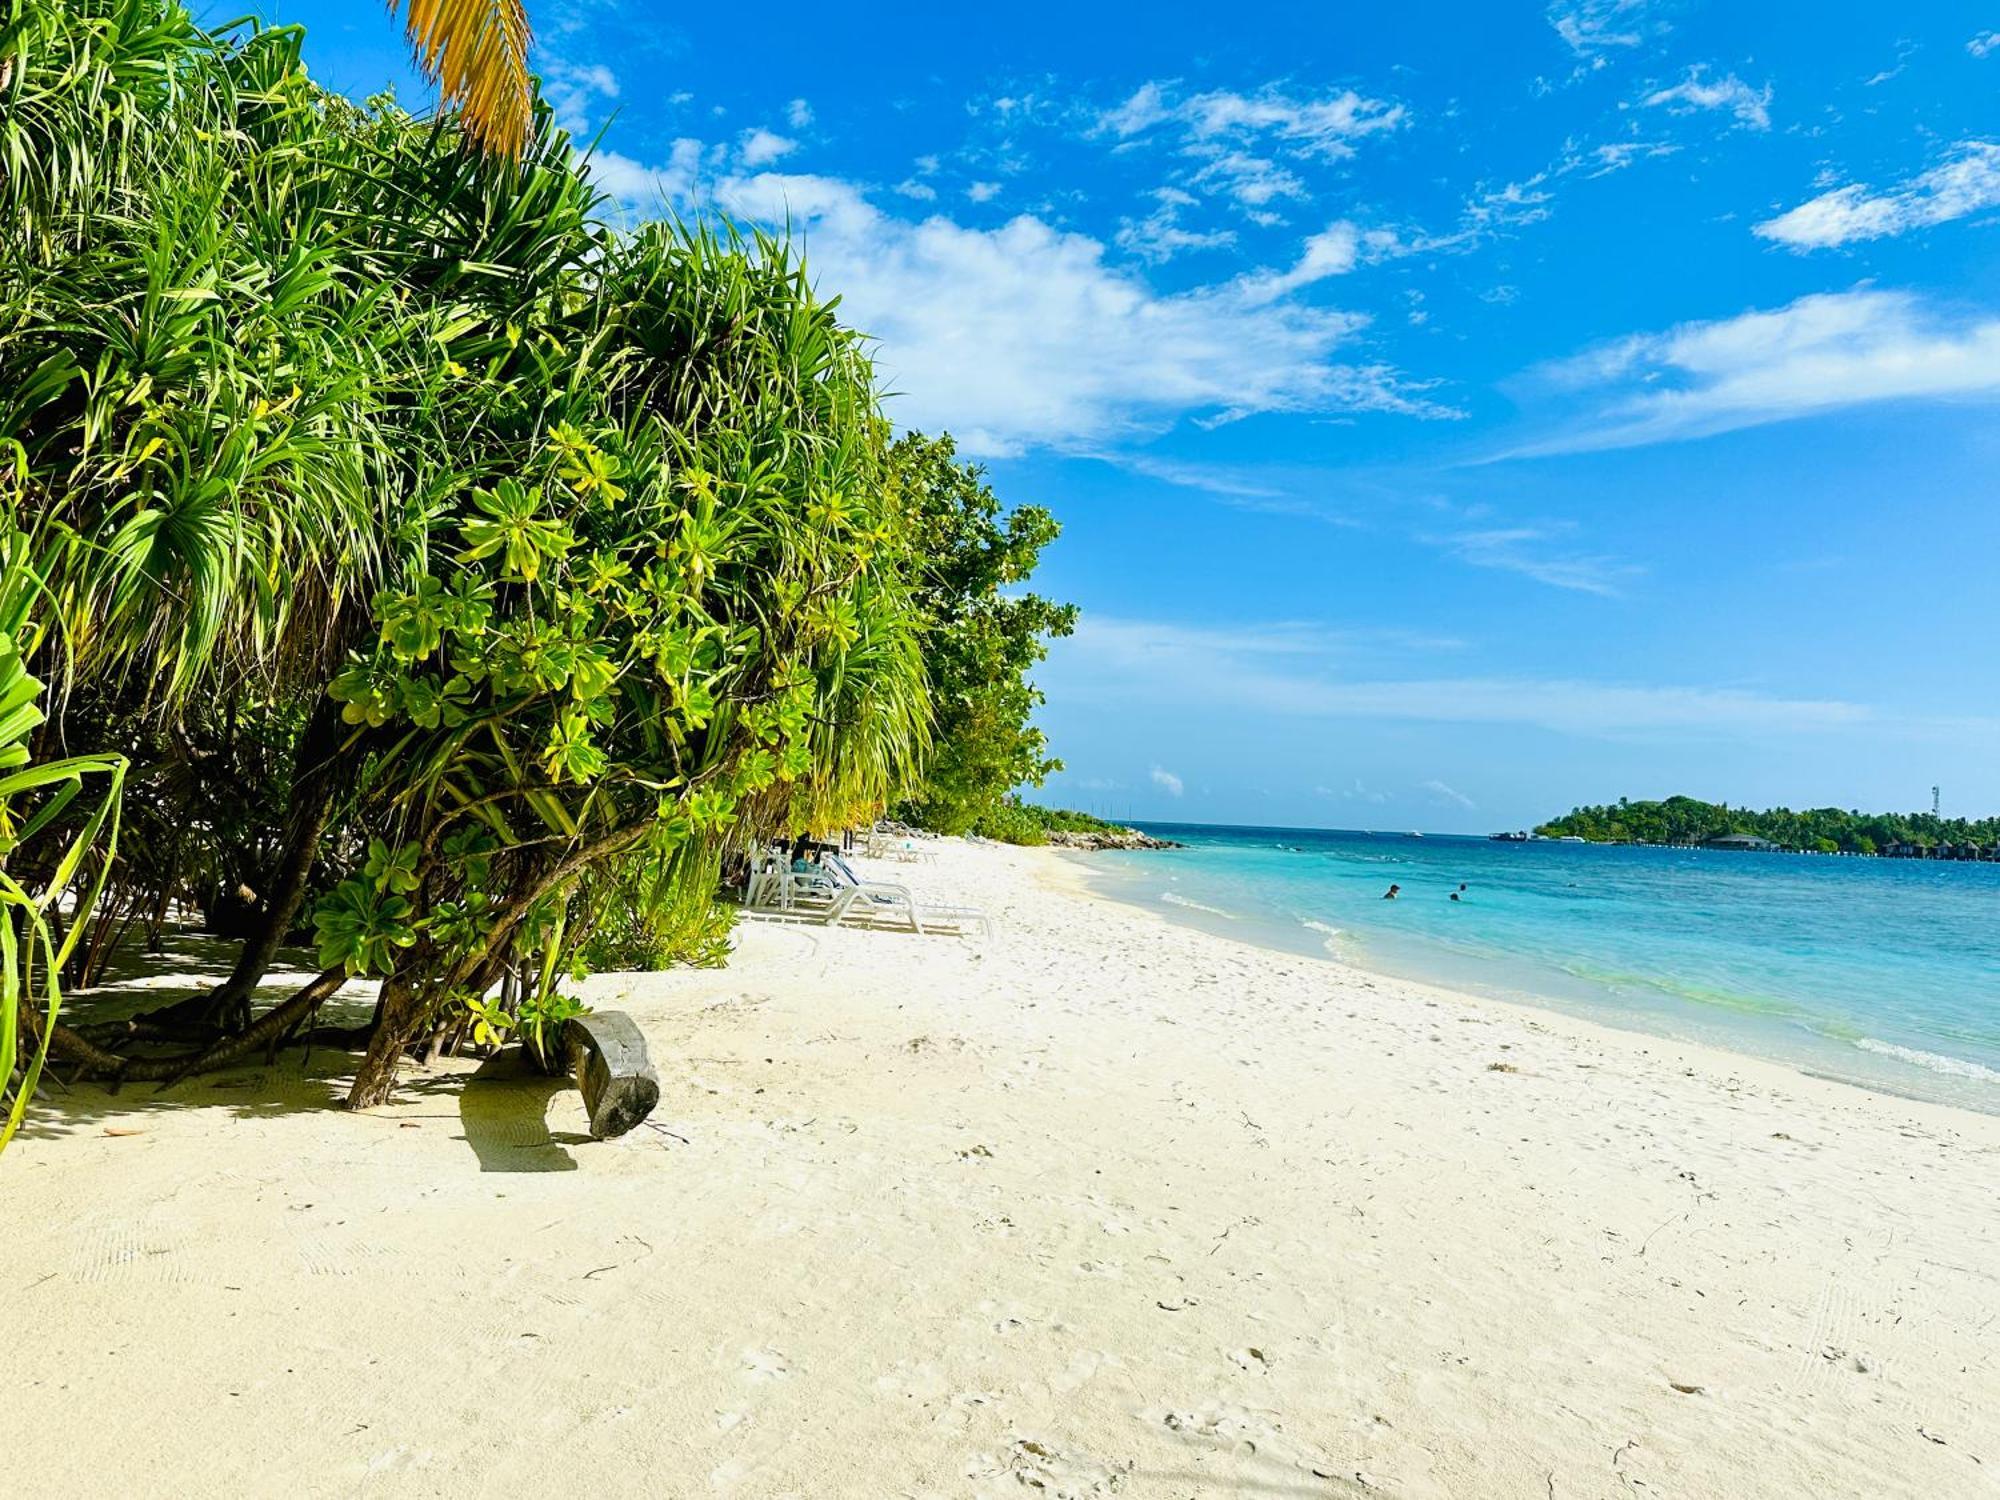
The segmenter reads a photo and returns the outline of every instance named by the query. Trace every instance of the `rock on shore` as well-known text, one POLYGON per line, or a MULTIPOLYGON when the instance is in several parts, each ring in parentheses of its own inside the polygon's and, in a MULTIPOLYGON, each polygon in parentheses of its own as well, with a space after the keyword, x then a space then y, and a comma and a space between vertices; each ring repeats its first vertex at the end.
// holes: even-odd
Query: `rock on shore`
POLYGON ((1160 839, 1132 829, 1113 831, 1072 832, 1052 831, 1047 835, 1050 846, 1096 851, 1109 850, 1160 850, 1186 847, 1173 841, 1160 839))

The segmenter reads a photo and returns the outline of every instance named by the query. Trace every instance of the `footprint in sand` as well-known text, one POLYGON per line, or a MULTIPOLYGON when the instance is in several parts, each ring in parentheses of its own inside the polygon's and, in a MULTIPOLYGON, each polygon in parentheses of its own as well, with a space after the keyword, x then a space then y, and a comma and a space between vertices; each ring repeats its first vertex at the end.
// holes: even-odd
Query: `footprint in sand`
POLYGON ((1229 1359, 1239 1367, 1254 1374, 1262 1374, 1268 1371, 1270 1363, 1269 1358, 1264 1351, 1256 1347, 1247 1347, 1229 1352, 1229 1359))
POLYGON ((1336 1472, 1332 1461, 1311 1448, 1293 1441, 1283 1430, 1276 1413, 1222 1403, 1212 1403, 1192 1411, 1154 1409, 1144 1416, 1206 1450, 1223 1449, 1240 1460, 1252 1458, 1283 1464, 1318 1477, 1328 1477, 1336 1472))
POLYGON ((1055 1500, 1080 1500, 1120 1492, 1134 1465, 1131 1459, 1105 1461, 1064 1451, 1051 1440, 1040 1436, 1017 1433, 1002 1452, 977 1455, 966 1465, 965 1476, 975 1482, 975 1496, 1018 1495, 1023 1489, 1044 1494, 1055 1500))
POLYGON ((774 1381, 787 1378, 793 1373, 788 1361, 782 1353, 768 1348, 744 1350, 742 1357, 743 1370, 749 1379, 760 1382, 774 1381))

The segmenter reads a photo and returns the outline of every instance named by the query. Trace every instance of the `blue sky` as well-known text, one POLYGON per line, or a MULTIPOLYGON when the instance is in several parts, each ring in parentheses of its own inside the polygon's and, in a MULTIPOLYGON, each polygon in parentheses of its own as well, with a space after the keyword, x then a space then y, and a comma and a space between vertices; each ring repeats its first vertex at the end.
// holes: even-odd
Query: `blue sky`
MULTIPOLYGON (((599 175, 630 217, 713 206, 800 230, 817 280, 875 337, 899 423, 957 433, 1009 501, 1046 504, 1066 523, 1040 584, 1084 606, 1084 624, 1042 671, 1046 727, 1068 763, 1047 797, 1132 817, 1475 831, 1526 825, 1581 801, 1686 793, 1739 803, 1917 808, 1939 782, 1948 812, 2000 812, 2000 29, 1992 5, 1605 0, 1381 6, 1206 6, 796 7, 717 12, 626 1, 530 0, 541 69, 565 119, 599 144, 599 175)), ((376 7, 298 0, 270 12, 309 25, 308 61, 321 79, 358 95, 409 76, 394 26, 376 7)))

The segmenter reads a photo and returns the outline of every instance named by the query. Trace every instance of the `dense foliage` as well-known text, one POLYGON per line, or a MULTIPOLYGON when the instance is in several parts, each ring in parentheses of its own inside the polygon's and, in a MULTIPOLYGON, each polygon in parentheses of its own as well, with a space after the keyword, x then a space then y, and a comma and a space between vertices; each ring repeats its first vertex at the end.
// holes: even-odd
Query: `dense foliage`
POLYGON ((958 461, 952 439, 911 434, 896 442, 889 452, 890 480, 908 517, 914 594, 925 621, 925 655, 936 716, 936 753, 919 787, 898 814, 916 825, 951 835, 975 831, 994 837, 1009 821, 1003 805, 1015 788, 1040 784, 1062 764, 1048 754, 1046 737, 1030 720, 1042 699, 1027 675, 1045 656, 1049 639, 1070 635, 1077 609, 1019 589, 1060 529, 1051 514, 1035 506, 1004 511, 979 468, 958 461))
POLYGON ((1580 807, 1537 828, 1543 836, 1578 836, 1594 842, 1696 844, 1731 833, 1756 835, 1793 850, 1871 854, 1900 844, 1930 849, 1944 844, 1990 846, 2000 842, 2000 819, 1944 819, 1928 814, 1866 814, 1834 808, 1752 811, 1676 795, 1663 801, 1621 801, 1615 806, 1580 807))
MULTIPOLYGON (((573 1010, 568 980, 588 962, 717 961, 728 939, 713 898, 727 853, 767 835, 851 826, 924 786, 931 802, 976 809, 1049 768, 1024 674, 1070 611, 999 590, 1022 579, 1056 528, 1039 510, 1008 516, 942 437, 890 443, 866 354, 782 243, 675 225, 617 234, 597 218, 597 192, 544 107, 517 162, 465 150, 455 119, 417 120, 384 99, 361 108, 309 81, 296 28, 207 35, 171 0, 14 0, 0 43, 0 537, 35 583, 10 639, 51 688, 31 752, 129 766, 123 844, 79 855, 105 892, 61 956, 74 976, 129 938, 157 942, 176 911, 194 908, 242 947, 228 982, 151 1020, 191 1049, 143 1057, 57 1023, 47 965, 7 1012, 73 1065, 113 1077, 169 1079, 295 1037, 350 975, 383 981, 351 1103, 383 1099, 400 1057, 455 1036, 537 1028, 573 1010), (280 943, 309 924, 324 972, 258 1016, 252 998, 280 943)), ((97 802, 74 796, 8 852, 7 880, 43 903, 80 873, 65 863, 97 802)))
POLYGON ((1051 833, 1123 835, 1133 832, 1128 828, 1078 811, 1049 808, 1026 802, 1014 795, 1001 800, 982 814, 971 831, 978 836, 1009 844, 1039 846, 1047 844, 1051 833))

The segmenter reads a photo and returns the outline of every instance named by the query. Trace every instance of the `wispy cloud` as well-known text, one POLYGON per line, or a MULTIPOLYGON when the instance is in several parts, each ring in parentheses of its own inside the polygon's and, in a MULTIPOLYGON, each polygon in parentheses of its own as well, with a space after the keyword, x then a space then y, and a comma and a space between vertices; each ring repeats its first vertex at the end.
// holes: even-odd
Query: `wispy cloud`
POLYGON ((1078 626, 1109 655, 1123 660, 1164 665, 1189 658, 1264 657, 1310 658, 1351 662, 1363 658, 1428 656, 1463 651, 1466 643, 1458 637, 1389 627, 1340 627, 1312 621, 1245 622, 1217 626, 1129 619, 1092 613, 1078 626))
POLYGON ((1182 798, 1185 790, 1183 779, 1178 775, 1155 764, 1150 770, 1149 777, 1152 784, 1163 790, 1171 797, 1182 798))
POLYGON ((1553 0, 1544 13, 1549 23, 1574 54, 1588 65, 1602 66, 1606 52, 1639 46, 1653 26, 1647 18, 1649 0, 1553 0))
POLYGON ((1187 164, 1176 180, 1204 194, 1224 196, 1255 224, 1274 223, 1279 202, 1309 200, 1313 192, 1303 173, 1313 167, 1350 158, 1363 138, 1395 132, 1409 121, 1402 104, 1363 95, 1354 89, 1300 95, 1274 84, 1251 92, 1223 89, 1184 93, 1175 82, 1155 80, 1143 84, 1117 106, 1097 112, 1089 133, 1115 140, 1122 152, 1162 144, 1187 164))
POLYGON ((1646 107, 1665 107, 1675 113, 1727 110, 1740 124, 1761 131, 1770 129, 1769 107, 1773 94, 1770 84, 1756 90, 1732 73, 1717 78, 1709 76, 1705 66, 1692 66, 1680 83, 1658 89, 1645 96, 1642 102, 1646 107))
POLYGON ((1104 452, 1094 455, 1106 463, 1179 487, 1196 490, 1222 497, 1240 499, 1276 499, 1285 497, 1285 491, 1237 470, 1217 465, 1195 463, 1140 454, 1104 452))
POLYGON ((1360 778, 1356 778, 1349 787, 1338 789, 1322 785, 1313 787, 1315 794, 1324 798, 1351 801, 1360 801, 1375 805, 1385 804, 1391 800, 1390 793, 1370 788, 1360 778))
POLYGON ((1397 253, 1399 247, 1394 233, 1386 230, 1363 231, 1343 219, 1306 239, 1299 258, 1284 271, 1261 271, 1245 276, 1240 283, 1243 295, 1255 305, 1265 304, 1306 286, 1350 272, 1365 259, 1378 259, 1397 253))
POLYGON ((1557 435, 1511 449, 1502 458, 1610 449, 1692 438, 1867 404, 1902 399, 1993 399, 2000 396, 2000 316, 1934 308, 1913 295, 1862 286, 1848 292, 1811 295, 1780 308, 1629 337, 1535 371, 1529 384, 1589 406, 1589 415, 1557 435))
POLYGON ((1438 799, 1468 811, 1477 809, 1477 804, 1473 799, 1439 779, 1431 779, 1423 782, 1420 789, 1429 792, 1438 799))
POLYGON ((1972 37, 1966 44, 1966 51, 1976 58, 1983 59, 2000 50, 2000 30, 1987 30, 1972 37))
POLYGON ((1419 538, 1471 566, 1517 573, 1549 587, 1612 598, 1621 592, 1621 586, 1644 570, 1609 556, 1579 553, 1568 546, 1568 532, 1574 528, 1543 525, 1476 529, 1419 538))
POLYGON ((1957 219, 2000 205, 2000 143, 1978 140, 1960 141, 1936 167, 1885 192, 1877 193, 1861 183, 1835 188, 1755 226, 1755 234, 1802 252, 1895 235, 1957 219))
POLYGON ((1142 220, 1125 219, 1116 238, 1119 247, 1151 264, 1161 264, 1184 252, 1225 247, 1234 244, 1237 237, 1235 231, 1226 229, 1200 231, 1188 228, 1182 222, 1183 212, 1199 202, 1194 196, 1178 188, 1167 186, 1153 190, 1151 195, 1157 207, 1142 220))
POLYGON ((1353 679, 1341 673, 1339 658, 1300 650, 1298 634, 1264 627, 1190 629, 1172 624, 1085 615, 1072 639, 1058 644, 1050 665, 1065 678, 1067 691, 1089 691, 1108 701, 1171 701, 1183 711, 1250 711, 1295 719, 1374 719, 1441 723, 1521 725, 1572 734, 1683 740, 1717 737, 1812 735, 1877 726, 1882 718, 1867 706, 1846 701, 1776 695, 1744 688, 1604 682, 1512 676, 1353 679))
POLYGON ((793 98, 787 107, 787 124, 794 129, 803 129, 811 125, 815 118, 813 108, 805 98, 793 98))
POLYGON ((1367 97, 1352 89, 1298 98, 1273 85, 1251 93, 1214 89, 1181 97, 1172 83, 1150 80, 1122 103, 1098 116, 1097 130, 1125 140, 1167 127, 1182 144, 1205 148, 1227 143, 1262 142, 1291 154, 1337 159, 1352 156, 1358 139, 1397 129, 1408 121, 1407 109, 1398 103, 1367 97))

